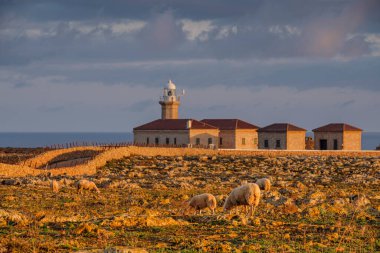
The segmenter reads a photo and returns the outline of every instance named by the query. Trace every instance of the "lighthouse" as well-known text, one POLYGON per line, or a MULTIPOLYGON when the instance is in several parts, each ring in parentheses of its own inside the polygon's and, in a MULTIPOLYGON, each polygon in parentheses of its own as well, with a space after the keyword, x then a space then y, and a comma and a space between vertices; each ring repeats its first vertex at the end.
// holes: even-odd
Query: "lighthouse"
POLYGON ((162 119, 178 119, 178 110, 180 103, 180 97, 184 95, 184 94, 183 90, 181 94, 177 94, 176 87, 176 85, 170 80, 169 80, 166 86, 163 90, 163 95, 160 99, 159 103, 161 106, 162 111, 161 116, 162 119))

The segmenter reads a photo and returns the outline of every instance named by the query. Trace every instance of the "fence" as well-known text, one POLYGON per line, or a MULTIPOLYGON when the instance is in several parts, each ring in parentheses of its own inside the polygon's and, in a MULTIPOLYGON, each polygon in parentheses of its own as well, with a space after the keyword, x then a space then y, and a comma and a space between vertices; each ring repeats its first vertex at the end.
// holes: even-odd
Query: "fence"
MULTIPOLYGON (((150 147, 173 148, 180 148, 213 149, 217 149, 212 145, 190 145, 158 144, 150 144, 140 143, 126 142, 112 143, 90 142, 69 142, 71 143, 59 144, 54 144, 43 148, 47 151, 56 150, 61 150, 79 147, 95 147, 99 148, 103 151, 124 147, 128 147, 132 146, 137 147, 150 147)), ((42 164, 38 162, 34 162, 33 160, 26 160, 18 164, 23 166, 27 166, 31 168, 38 169, 54 169, 64 167, 73 167, 78 165, 87 164, 96 157, 100 153, 90 153, 90 154, 78 157, 72 157, 56 161, 52 161, 42 164)), ((92 150, 83 150, 83 152, 90 151, 92 150)))
POLYGON ((176 148, 190 148, 213 149, 217 148, 213 145, 205 145, 185 144, 181 145, 169 144, 149 144, 133 142, 124 142, 114 143, 82 142, 69 142, 71 143, 61 144, 56 144, 44 147, 46 148, 44 149, 54 150, 61 149, 65 149, 77 147, 99 147, 105 149, 105 150, 110 149, 116 148, 133 146, 142 147, 155 147, 176 148))

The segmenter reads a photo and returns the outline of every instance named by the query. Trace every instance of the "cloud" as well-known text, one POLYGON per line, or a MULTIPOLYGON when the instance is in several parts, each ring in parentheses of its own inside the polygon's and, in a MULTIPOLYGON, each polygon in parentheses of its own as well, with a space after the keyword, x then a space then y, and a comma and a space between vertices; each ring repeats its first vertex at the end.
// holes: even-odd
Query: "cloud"
POLYGON ((323 121, 348 119, 354 122, 364 122, 374 129, 380 123, 363 113, 368 111, 371 115, 379 114, 379 105, 369 99, 376 100, 380 88, 378 70, 380 66, 380 1, 363 0, 337 1, 315 0, 295 0, 277 1, 273 0, 231 1, 224 0, 164 1, 112 1, 105 3, 97 1, 76 1, 37 0, 33 1, 3 1, 0 5, 0 105, 5 116, 18 115, 2 125, 2 129, 22 128, 32 121, 31 128, 72 129, 76 127, 66 122, 81 122, 80 129, 103 130, 108 128, 107 119, 115 125, 115 130, 124 130, 158 117, 161 110, 153 99, 160 95, 162 87, 168 78, 173 78, 179 87, 187 90, 180 113, 189 117, 237 117, 259 119, 263 125, 281 120, 299 121, 300 125, 320 125, 315 116, 324 112, 323 121), (59 110, 58 106, 65 106, 62 110, 50 113, 48 108, 59 110), (46 118, 53 122, 46 124, 46 118))
POLYGON ((293 36, 299 36, 301 33, 301 31, 299 27, 289 25, 274 25, 269 27, 269 32, 277 35, 281 38, 293 36))
POLYGON ((144 44, 144 50, 152 51, 156 52, 161 52, 161 50, 171 50, 180 44, 180 42, 184 40, 184 35, 180 26, 176 21, 171 11, 166 11, 166 12, 155 15, 147 24, 141 32, 140 38, 144 44))
POLYGON ((380 34, 366 34, 364 40, 370 44, 371 45, 369 45, 372 50, 371 55, 376 57, 380 57, 380 34))
POLYGON ((194 40, 199 39, 200 41, 204 41, 208 40, 208 33, 215 29, 216 27, 211 20, 194 21, 189 19, 185 19, 180 21, 182 25, 182 29, 186 34, 187 39, 190 40, 194 40))
POLYGON ((307 46, 305 49, 305 53, 322 57, 332 57, 339 54, 344 47, 345 41, 347 34, 355 32, 365 21, 366 16, 371 7, 375 5, 375 1, 371 0, 367 1, 355 1, 351 4, 349 4, 343 8, 341 13, 334 17, 329 17, 323 16, 318 19, 312 20, 306 25, 303 39, 307 46))

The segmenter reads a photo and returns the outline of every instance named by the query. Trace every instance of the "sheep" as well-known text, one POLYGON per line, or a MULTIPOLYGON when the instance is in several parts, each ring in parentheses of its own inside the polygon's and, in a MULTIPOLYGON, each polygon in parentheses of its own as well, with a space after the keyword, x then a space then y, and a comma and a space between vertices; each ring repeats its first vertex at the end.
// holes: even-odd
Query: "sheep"
POLYGON ((269 192, 271 188, 271 183, 269 179, 267 178, 261 178, 256 181, 256 183, 260 188, 260 189, 264 191, 269 192))
POLYGON ((250 216, 254 215, 255 210, 259 203, 261 194, 260 189, 258 185, 254 183, 249 183, 240 186, 232 190, 228 197, 226 199, 223 208, 224 212, 230 210, 235 207, 243 205, 244 206, 250 206, 250 216))
POLYGON ((217 203, 216 199, 214 195, 207 193, 203 193, 205 194, 202 194, 194 196, 189 200, 185 202, 186 207, 184 211, 188 210, 190 208, 195 210, 195 215, 199 209, 199 214, 201 214, 201 210, 207 208, 209 208, 214 215, 215 211, 216 206, 217 208, 217 203))
POLYGON ((91 191, 92 190, 98 192, 96 193, 100 193, 100 192, 95 183, 91 181, 84 179, 80 180, 76 183, 78 193, 82 194, 83 191, 84 190, 82 189, 91 191))
POLYGON ((54 193, 58 193, 59 191, 60 186, 58 182, 56 180, 52 180, 50 185, 52 190, 54 193))

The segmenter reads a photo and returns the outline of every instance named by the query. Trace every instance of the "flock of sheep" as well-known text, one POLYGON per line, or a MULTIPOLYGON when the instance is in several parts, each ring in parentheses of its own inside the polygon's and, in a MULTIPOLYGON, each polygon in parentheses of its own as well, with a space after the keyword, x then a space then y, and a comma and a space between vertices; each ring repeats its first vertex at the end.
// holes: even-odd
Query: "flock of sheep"
MULTIPOLYGON (((227 197, 224 203, 223 208, 224 212, 229 211, 239 206, 250 207, 249 216, 253 215, 257 206, 258 206, 261 196, 261 190, 265 191, 269 191, 271 187, 271 183, 269 179, 265 178, 262 178, 253 183, 242 182, 242 185, 237 187, 233 189, 227 197)), ((211 210, 214 215, 217 204, 216 199, 214 195, 208 193, 204 193, 193 197, 189 200, 185 202, 188 208, 195 210, 195 214, 198 210, 200 215, 203 209, 207 208, 211 210)))
MULTIPOLYGON (((223 208, 224 212, 229 211, 239 206, 250 207, 249 216, 253 215, 257 206, 258 206, 261 196, 261 190, 266 191, 270 191, 271 183, 269 179, 265 178, 261 178, 254 183, 249 183, 246 181, 242 182, 242 185, 233 189, 225 200, 223 208)), ((214 215, 217 205, 217 201, 214 195, 208 193, 204 193, 192 197, 191 199, 185 202, 185 210, 192 209, 197 213, 198 210, 200 215, 202 210, 208 208, 214 215)), ((100 194, 100 192, 95 183, 86 179, 78 180, 75 185, 78 193, 82 194, 84 190, 95 191, 100 194)), ((51 185, 52 191, 56 193, 59 191, 60 186, 57 180, 52 180, 51 185)))
MULTIPOLYGON (((77 192, 81 194, 83 193, 83 190, 96 191, 97 193, 101 193, 100 192, 95 183, 91 181, 84 179, 82 179, 75 183, 75 187, 77 188, 77 192)), ((51 188, 53 192, 58 193, 60 189, 60 185, 58 181, 54 180, 52 180, 51 183, 51 188)), ((63 182, 64 184, 66 183, 64 182, 63 182)))

